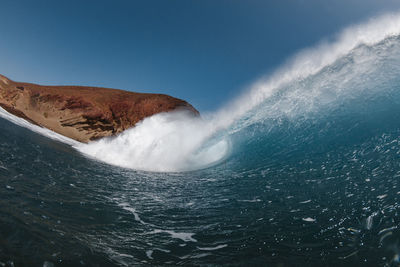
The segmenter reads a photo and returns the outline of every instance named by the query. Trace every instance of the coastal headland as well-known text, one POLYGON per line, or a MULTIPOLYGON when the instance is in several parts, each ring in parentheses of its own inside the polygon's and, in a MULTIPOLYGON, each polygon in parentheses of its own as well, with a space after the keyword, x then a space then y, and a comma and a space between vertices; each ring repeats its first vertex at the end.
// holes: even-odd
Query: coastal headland
POLYGON ((78 141, 86 143, 103 137, 112 136, 132 127, 137 123, 145 118, 158 113, 179 110, 187 110, 196 116, 200 113, 186 101, 162 94, 138 93, 116 89, 81 86, 47 86, 13 81, 0 74, 0 106, 9 112, 34 124, 41 126, 78 141))

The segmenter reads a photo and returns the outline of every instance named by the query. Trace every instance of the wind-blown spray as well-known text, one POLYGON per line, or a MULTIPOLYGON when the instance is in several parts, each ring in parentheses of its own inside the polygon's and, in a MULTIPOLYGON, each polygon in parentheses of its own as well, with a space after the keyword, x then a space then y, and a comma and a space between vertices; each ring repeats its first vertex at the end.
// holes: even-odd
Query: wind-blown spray
MULTIPOLYGON (((239 123, 238 121, 248 112, 289 86, 302 81, 308 77, 314 75, 348 54, 353 50, 361 45, 372 46, 386 39, 400 34, 400 14, 389 14, 371 20, 365 24, 349 27, 336 37, 336 41, 329 43, 324 42, 312 48, 300 52, 287 64, 278 70, 269 78, 260 80, 242 95, 215 113, 207 115, 205 119, 194 118, 183 113, 158 114, 144 120, 135 127, 126 131, 118 136, 104 139, 88 144, 75 146, 79 151, 108 163, 130 168, 154 171, 177 171, 198 169, 207 166, 226 157, 229 151, 229 134, 242 128, 261 118, 279 113, 293 113, 298 110, 300 104, 305 108, 312 108, 316 98, 320 102, 325 103, 335 100, 326 98, 323 83, 314 87, 314 91, 289 90, 279 101, 271 103, 268 115, 265 111, 260 115, 255 113, 250 115, 239 123)), ((333 95, 338 95, 338 89, 333 95)), ((370 63, 369 67, 373 67, 370 63)))
POLYGON ((148 118, 139 123, 133 128, 127 130, 115 137, 104 138, 98 141, 87 144, 80 144, 75 147, 82 152, 102 161, 115 165, 143 170, 160 171, 176 171, 189 170, 201 168, 222 159, 227 153, 229 149, 229 142, 223 138, 219 139, 209 140, 214 131, 212 122, 202 120, 183 111, 179 112, 161 113, 148 118), (210 141, 209 145, 204 144, 206 140, 210 141))
POLYGON ((134 127, 114 137, 105 138, 85 145, 47 130, 33 125, 0 109, 0 116, 32 130, 71 145, 84 154, 110 164, 136 169, 152 171, 187 171, 206 167, 220 161, 230 153, 230 135, 258 121, 278 117, 284 115, 290 117, 312 110, 316 110, 316 106, 327 105, 336 101, 345 94, 350 95, 357 92, 349 92, 349 88, 366 89, 351 85, 359 74, 372 71, 379 60, 379 55, 356 49, 362 46, 371 47, 391 38, 395 38, 400 35, 400 13, 394 13, 375 18, 366 23, 350 27, 338 34, 333 42, 323 42, 316 46, 300 52, 290 61, 270 76, 256 82, 240 96, 214 113, 205 115, 203 119, 184 112, 161 113, 145 119, 134 127), (322 71, 347 57, 351 58, 342 70, 322 71), (309 84, 307 79, 316 75, 321 74, 309 84))

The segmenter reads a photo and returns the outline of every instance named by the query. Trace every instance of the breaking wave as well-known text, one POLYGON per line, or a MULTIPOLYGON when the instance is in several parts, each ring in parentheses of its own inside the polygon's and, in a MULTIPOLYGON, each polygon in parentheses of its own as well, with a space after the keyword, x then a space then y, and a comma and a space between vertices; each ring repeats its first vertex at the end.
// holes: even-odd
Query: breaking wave
MULTIPOLYGON (((316 46, 300 52, 287 63, 273 74, 256 82, 239 97, 214 113, 206 114, 202 117, 194 117, 186 112, 161 113, 145 119, 135 127, 125 131, 117 136, 106 138, 86 144, 82 144, 35 126, 28 126, 28 123, 21 123, 22 119, 11 119, 3 109, 0 115, 21 125, 71 145, 84 154, 88 156, 110 164, 141 170, 167 172, 194 170, 207 167, 220 162, 230 154, 233 135, 254 124, 267 121, 278 121, 284 118, 296 122, 297 118, 328 111, 334 106, 337 107, 344 103, 361 96, 372 95, 381 89, 387 79, 396 75, 400 71, 389 62, 399 57, 400 14, 394 13, 374 18, 366 23, 350 27, 336 36, 332 42, 322 42, 316 46)), ((263 131, 268 132, 267 126, 263 131)))
MULTIPOLYGON (((373 73, 393 54, 393 49, 387 48, 398 44, 397 37, 400 33, 400 14, 388 14, 371 20, 367 23, 350 27, 337 35, 334 42, 323 42, 316 46, 298 53, 293 59, 269 77, 259 80, 239 97, 213 114, 206 114, 204 118, 196 118, 184 113, 159 114, 146 119, 134 128, 128 130, 118 136, 104 139, 85 145, 75 146, 83 153, 109 163, 125 167, 153 171, 177 171, 192 170, 207 167, 220 161, 229 155, 230 147, 230 136, 250 125, 271 119, 302 117, 311 112, 317 112, 323 108, 327 109, 331 105, 338 105, 366 91, 372 93, 370 88, 381 88, 377 87, 365 86, 368 74, 373 73)), ((368 83, 385 82, 382 77, 368 83)))
POLYGON ((215 126, 210 121, 206 121, 185 112, 172 112, 170 113, 161 113, 145 119, 133 128, 127 130, 115 137, 104 138, 88 144, 80 144, 75 147, 82 152, 95 158, 114 165, 130 168, 153 171, 180 171, 191 170, 205 167, 222 159, 228 154, 230 144, 228 138, 221 136, 212 136, 216 131, 215 126))

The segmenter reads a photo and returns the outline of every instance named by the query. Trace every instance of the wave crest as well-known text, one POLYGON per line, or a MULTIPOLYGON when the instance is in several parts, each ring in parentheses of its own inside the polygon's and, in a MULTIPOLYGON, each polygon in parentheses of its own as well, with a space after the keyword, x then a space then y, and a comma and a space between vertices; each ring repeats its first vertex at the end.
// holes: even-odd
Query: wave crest
POLYGON ((229 141, 225 138, 221 138, 211 137, 214 131, 211 123, 203 120, 188 113, 189 112, 179 112, 161 113, 145 119, 134 127, 125 131, 118 136, 105 138, 99 140, 88 144, 81 144, 74 146, 80 151, 97 159, 111 164, 129 168, 151 171, 187 171, 206 167, 220 160, 226 156, 229 150, 229 141))
POLYGON ((243 94, 213 114, 207 114, 204 120, 184 112, 175 112, 158 114, 145 119, 134 127, 114 137, 105 138, 88 144, 81 144, 52 133, 48 130, 43 130, 38 127, 26 126, 27 122, 21 123, 22 119, 10 118, 5 110, 0 109, 0 115, 23 126, 66 143, 73 145, 76 149, 85 154, 107 163, 124 167, 150 171, 182 171, 193 170, 209 166, 223 159, 230 153, 230 135, 261 119, 278 117, 282 114, 297 114, 315 107, 332 103, 344 95, 343 91, 357 88, 364 91, 365 86, 359 86, 361 78, 356 78, 363 74, 364 78, 368 76, 379 57, 370 57, 368 51, 353 55, 359 62, 345 63, 346 67, 343 71, 329 71, 323 72, 324 68, 331 66, 337 66, 336 62, 350 55, 362 45, 372 47, 391 37, 400 36, 400 13, 394 13, 372 19, 367 23, 349 27, 337 36, 333 42, 324 42, 316 46, 298 53, 295 57, 272 75, 256 82, 243 94), (314 79, 310 84, 304 81, 308 78, 314 79), (254 109, 264 103, 263 108, 254 109), (316 74, 318 79, 313 78, 316 74))
POLYGON ((104 139, 85 145, 75 146, 79 151, 111 164, 137 169, 153 171, 178 171, 199 169, 219 161, 229 154, 230 148, 229 135, 267 117, 272 118, 285 114, 293 114, 301 112, 305 109, 315 109, 315 104, 323 105, 336 101, 348 91, 343 94, 343 90, 348 90, 353 84, 358 82, 357 75, 365 72, 365 68, 372 68, 375 58, 369 57, 368 53, 362 52, 355 56, 360 62, 367 58, 368 64, 364 64, 364 68, 357 68, 358 62, 347 64, 343 71, 323 72, 326 67, 334 65, 337 61, 346 57, 362 45, 373 46, 389 38, 400 35, 400 14, 389 14, 372 19, 367 23, 349 27, 337 36, 334 42, 329 43, 325 42, 300 52, 289 62, 267 78, 262 79, 253 84, 250 89, 230 103, 213 114, 208 114, 207 119, 203 120, 178 112, 158 114, 146 119, 135 127, 124 132, 118 136, 104 139), (304 85, 304 80, 322 72, 319 78, 323 82, 312 81, 310 85, 304 85), (354 70, 350 76, 346 74, 350 68, 354 70), (263 102, 265 107, 256 109, 263 102))

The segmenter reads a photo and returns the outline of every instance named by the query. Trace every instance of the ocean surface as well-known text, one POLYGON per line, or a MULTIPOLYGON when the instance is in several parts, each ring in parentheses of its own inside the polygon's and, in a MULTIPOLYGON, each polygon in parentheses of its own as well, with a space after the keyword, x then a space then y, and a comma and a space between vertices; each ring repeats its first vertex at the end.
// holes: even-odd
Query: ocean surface
POLYGON ((242 94, 218 111, 194 118, 182 113, 159 114, 143 121, 140 125, 118 136, 87 144, 81 144, 32 125, 1 110, 0 127, 0 266, 134 266, 138 265, 179 266, 400 266, 400 14, 391 14, 347 29, 332 39, 301 52, 273 74, 258 81, 242 94))

